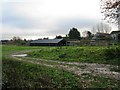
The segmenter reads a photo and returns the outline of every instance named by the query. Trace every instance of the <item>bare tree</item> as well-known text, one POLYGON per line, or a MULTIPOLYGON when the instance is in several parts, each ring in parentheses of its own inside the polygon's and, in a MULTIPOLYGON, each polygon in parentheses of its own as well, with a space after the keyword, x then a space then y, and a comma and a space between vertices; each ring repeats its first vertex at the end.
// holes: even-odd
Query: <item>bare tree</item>
POLYGON ((100 23, 101 28, 101 32, 104 32, 104 27, 103 23, 100 23))
POLYGON ((94 25, 91 30, 94 35, 96 33, 96 29, 94 25))
POLYGON ((100 25, 98 23, 96 26, 97 32, 100 32, 100 25))
POLYGON ((14 36, 12 39, 14 41, 21 40, 23 40, 19 37, 14 36))
POLYGON ((100 33, 109 33, 111 30, 111 28, 108 24, 104 23, 101 23, 97 24, 97 25, 93 27, 92 32, 93 30, 93 33, 99 32, 100 33))
POLYGON ((116 23, 118 25, 118 29, 120 29, 120 0, 101 0, 101 14, 102 12, 104 16, 104 20, 107 20, 109 22, 116 23))
POLYGON ((109 33, 111 31, 111 27, 107 24, 103 24, 103 32, 105 33, 109 33))

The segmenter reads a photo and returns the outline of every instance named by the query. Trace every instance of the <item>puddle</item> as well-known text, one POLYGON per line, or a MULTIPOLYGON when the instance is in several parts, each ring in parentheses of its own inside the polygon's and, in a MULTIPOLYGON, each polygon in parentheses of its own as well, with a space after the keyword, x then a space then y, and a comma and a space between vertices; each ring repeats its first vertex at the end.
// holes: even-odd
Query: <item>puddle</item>
POLYGON ((17 55, 13 55, 11 56, 18 57, 26 57, 28 55, 26 54, 19 54, 17 55))

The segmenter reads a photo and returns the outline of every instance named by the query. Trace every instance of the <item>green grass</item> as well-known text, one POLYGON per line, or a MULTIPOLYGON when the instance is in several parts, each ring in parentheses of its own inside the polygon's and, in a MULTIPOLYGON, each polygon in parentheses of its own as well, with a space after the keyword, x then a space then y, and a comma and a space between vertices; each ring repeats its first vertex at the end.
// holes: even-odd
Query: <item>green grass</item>
POLYGON ((43 66, 32 64, 24 62, 18 61, 11 59, 4 58, 3 65, 3 88, 5 87, 10 88, 8 87, 26 88, 24 87, 35 88, 73 88, 71 87, 76 88, 80 88, 81 86, 79 80, 79 78, 72 74, 71 73, 60 70, 58 70, 51 68, 43 66))
POLYGON ((119 61, 117 60, 120 60, 120 47, 96 47, 98 46, 90 47, 73 47, 69 46, 71 47, 61 47, 63 48, 57 47, 52 47, 40 48, 40 49, 36 51, 30 52, 28 54, 29 57, 40 58, 51 60, 57 60, 62 61, 75 62, 73 61, 78 62, 82 62, 97 63, 113 64, 118 64, 119 61))
MULTIPOLYGON (((118 81, 117 81, 113 79, 106 78, 98 75, 99 76, 92 76, 91 74, 87 73, 83 73, 82 76, 84 82, 86 82, 88 83, 86 83, 88 87, 91 88, 120 88, 119 84, 118 86, 118 81)), ((84 83, 84 84, 85 84, 85 83, 84 83)))
POLYGON ((2 46, 0 44, 0 90, 2 87, 2 46))
MULTIPOLYGON (((2 67, 3 65, 2 72, 3 70, 2 77, 2 82, 3 88, 23 88, 27 87, 32 88, 83 88, 84 84, 83 81, 88 81, 92 79, 94 80, 92 81, 90 81, 88 85, 88 88, 111 88, 118 88, 118 85, 116 80, 106 78, 97 76, 98 77, 94 77, 86 74, 82 75, 81 77, 79 77, 69 72, 67 72, 63 70, 52 68, 34 64, 21 61, 18 61, 10 57, 9 58, 9 54, 16 52, 27 50, 33 50, 33 52, 31 52, 30 51, 29 56, 39 58, 51 59, 56 60, 69 61, 88 62, 96 62, 103 63, 103 61, 109 63, 109 61, 116 63, 113 61, 117 59, 115 58, 114 58, 111 60, 106 61, 106 57, 103 57, 102 56, 105 50, 109 48, 105 47, 61 47, 63 48, 57 47, 39 47, 21 46, 14 46, 6 45, 2 47, 2 67), (101 57, 103 58, 101 60, 100 57, 101 57), (82 77, 82 76, 83 76, 83 80, 82 77)), ((84 65, 82 68, 84 69, 84 65)))
POLYGON ((29 50, 35 50, 41 48, 47 48, 45 47, 38 47, 20 46, 3 46, 2 49, 2 66, 3 66, 2 69, 3 74, 2 77, 2 82, 3 88, 27 88, 25 87, 34 88, 81 88, 81 85, 79 81, 79 78, 73 74, 72 73, 57 69, 52 68, 39 65, 29 63, 21 61, 18 61, 10 57, 9 58, 9 54, 20 51, 29 50))
POLYGON ((19 51, 30 50, 39 49, 39 47, 34 47, 26 46, 22 46, 8 45, 4 45, 0 47, 2 47, 2 56, 7 56, 12 53, 19 51))

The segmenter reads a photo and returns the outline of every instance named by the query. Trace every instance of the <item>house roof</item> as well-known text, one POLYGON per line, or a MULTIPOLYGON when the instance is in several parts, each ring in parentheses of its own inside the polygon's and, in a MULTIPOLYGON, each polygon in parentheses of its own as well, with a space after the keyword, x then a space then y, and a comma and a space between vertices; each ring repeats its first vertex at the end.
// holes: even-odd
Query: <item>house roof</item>
POLYGON ((32 43, 58 43, 64 39, 43 39, 41 40, 36 40, 30 42, 32 43))
POLYGON ((120 33, 120 31, 112 31, 111 34, 116 34, 120 33))
POLYGON ((100 32, 96 33, 96 36, 108 35, 111 35, 107 33, 98 33, 100 32))
POLYGON ((94 37, 93 36, 92 40, 100 40, 110 38, 110 34, 106 33, 96 33, 94 37))

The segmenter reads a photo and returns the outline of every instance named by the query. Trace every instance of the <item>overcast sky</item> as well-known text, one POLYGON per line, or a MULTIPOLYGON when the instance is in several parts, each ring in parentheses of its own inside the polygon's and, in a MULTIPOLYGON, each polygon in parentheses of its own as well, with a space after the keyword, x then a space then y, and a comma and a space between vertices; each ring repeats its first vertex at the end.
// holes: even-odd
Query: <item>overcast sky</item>
POLYGON ((34 39, 46 37, 53 38, 57 35, 61 35, 65 36, 69 32, 70 28, 75 27, 79 30, 82 35, 83 30, 84 31, 87 30, 91 30, 93 26, 94 26, 98 23, 101 22, 102 16, 100 12, 100 0, 2 0, 1 5, 2 9, 0 10, 0 14, 2 18, 2 20, 0 23, 2 26, 0 34, 2 34, 2 39, 10 39, 14 36, 19 36, 22 38, 30 39, 34 39))

